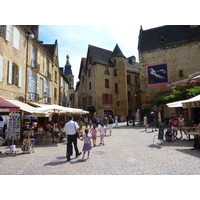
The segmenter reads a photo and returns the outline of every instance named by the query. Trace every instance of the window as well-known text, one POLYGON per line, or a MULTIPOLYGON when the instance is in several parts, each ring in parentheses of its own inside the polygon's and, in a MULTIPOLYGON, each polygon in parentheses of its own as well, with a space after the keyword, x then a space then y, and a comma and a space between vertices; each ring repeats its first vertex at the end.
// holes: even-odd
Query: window
POLYGON ((118 84, 115 84, 115 93, 118 93, 118 84))
POLYGON ((105 88, 109 88, 109 79, 105 79, 105 88))
POLYGON ((120 106, 120 101, 117 101, 117 106, 120 106))
POLYGON ((82 83, 84 83, 84 76, 82 76, 82 83))
POLYGON ((183 74, 183 70, 179 70, 179 77, 183 77, 184 75, 183 74))
POLYGON ((19 46, 20 34, 19 30, 15 27, 14 26, 13 39, 13 47, 14 47, 18 50, 19 50, 19 46))
POLYGON ((127 75, 127 84, 131 84, 131 76, 129 75, 127 75))
POLYGON ((138 78, 139 77, 135 76, 135 85, 138 85, 138 78))
POLYGON ((88 77, 92 76, 91 75, 91 70, 89 68, 88 73, 88 77))
POLYGON ((117 71, 118 70, 114 69, 114 76, 117 76, 117 71))
POLYGON ((116 59, 114 59, 114 60, 113 63, 114 61, 114 66, 116 66, 116 59))
POLYGON ((128 95, 127 93, 128 97, 128 102, 129 102, 133 101, 131 99, 131 91, 128 91, 128 95))
POLYGON ((91 82, 89 82, 89 90, 91 90, 91 82))
POLYGON ((103 104, 113 104, 113 95, 111 94, 103 94, 102 97, 103 104))
POLYGON ((16 86, 21 87, 22 83, 22 68, 17 66, 16 64, 12 63, 12 61, 9 61, 9 67, 8 65, 9 70, 7 71, 9 71, 8 78, 8 83, 9 83, 16 86))
POLYGON ((54 88, 54 100, 57 101, 57 88, 54 88))
POLYGON ((92 96, 89 96, 88 99, 88 105, 92 105, 92 96))
POLYGON ((57 84, 57 71, 55 71, 55 81, 57 84))
POLYGON ((106 66, 105 69, 104 73, 107 74, 109 74, 109 67, 106 66))

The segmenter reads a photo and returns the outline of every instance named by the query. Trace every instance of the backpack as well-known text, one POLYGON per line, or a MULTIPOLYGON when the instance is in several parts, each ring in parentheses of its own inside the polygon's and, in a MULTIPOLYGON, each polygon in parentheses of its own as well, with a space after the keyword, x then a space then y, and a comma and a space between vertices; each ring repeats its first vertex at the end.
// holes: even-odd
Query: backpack
POLYGON ((3 121, 3 119, 1 115, 0 117, 0 121, 3 121))

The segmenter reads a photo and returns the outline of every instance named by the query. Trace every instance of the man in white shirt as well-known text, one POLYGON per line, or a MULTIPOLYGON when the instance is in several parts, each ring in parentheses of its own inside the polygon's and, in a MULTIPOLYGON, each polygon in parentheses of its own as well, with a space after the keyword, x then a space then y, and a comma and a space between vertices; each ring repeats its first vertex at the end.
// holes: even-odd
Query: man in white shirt
POLYGON ((71 160, 70 157, 72 153, 72 143, 73 143, 75 150, 76 154, 76 158, 77 157, 82 154, 80 153, 79 152, 77 145, 77 136, 76 131, 79 135, 79 126, 74 120, 73 122, 73 117, 71 116, 69 116, 69 120, 65 125, 64 129, 66 133, 67 141, 67 162, 69 162, 71 160))

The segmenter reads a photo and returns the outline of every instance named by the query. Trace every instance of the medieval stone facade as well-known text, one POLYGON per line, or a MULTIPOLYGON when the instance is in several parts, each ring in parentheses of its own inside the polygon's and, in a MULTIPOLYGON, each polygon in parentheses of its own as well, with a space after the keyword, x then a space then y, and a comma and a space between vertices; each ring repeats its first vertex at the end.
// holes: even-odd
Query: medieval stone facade
POLYGON ((148 110, 159 110, 157 109, 165 110, 164 114, 167 118, 169 115, 169 109, 164 105, 158 109, 153 104, 154 99, 155 101, 157 95, 160 91, 164 90, 171 85, 178 83, 183 83, 187 82, 192 75, 199 73, 200 53, 200 26, 178 25, 170 25, 168 26, 163 26, 152 29, 146 30, 140 30, 138 45, 139 54, 140 72, 140 77, 142 96, 142 108, 148 110), (150 79, 154 76, 157 76, 157 79, 153 78, 151 83, 150 79), (150 72, 152 67, 154 71, 150 72))
POLYGON ((79 107, 84 109, 90 111, 91 115, 95 113, 99 116, 103 116, 104 114, 119 115, 121 122, 125 120, 128 113, 131 114, 137 110, 140 106, 139 74, 138 63, 135 62, 135 57, 126 58, 121 51, 118 45, 116 45, 113 51, 106 50, 95 46, 89 45, 88 47, 87 58, 82 58, 80 67, 79 76, 80 81, 77 86, 78 96, 79 101, 78 103, 79 107))
POLYGON ((63 74, 59 69, 58 54, 58 45, 56 40, 54 44, 43 44, 43 42, 39 40, 38 36, 39 34, 39 25, 28 25, 24 26, 20 25, 0 25, 0 85, 1 97, 16 99, 33 105, 40 104, 55 104, 66 105, 66 98, 68 95, 68 82, 66 78, 62 78, 63 74))

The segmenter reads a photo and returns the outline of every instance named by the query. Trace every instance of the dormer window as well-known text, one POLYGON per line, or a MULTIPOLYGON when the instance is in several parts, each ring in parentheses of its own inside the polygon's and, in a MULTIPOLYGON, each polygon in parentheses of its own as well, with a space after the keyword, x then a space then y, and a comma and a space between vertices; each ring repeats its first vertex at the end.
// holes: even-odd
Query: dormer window
POLYGON ((165 43, 166 39, 164 36, 161 36, 161 43, 165 43))

